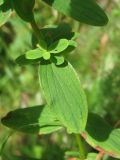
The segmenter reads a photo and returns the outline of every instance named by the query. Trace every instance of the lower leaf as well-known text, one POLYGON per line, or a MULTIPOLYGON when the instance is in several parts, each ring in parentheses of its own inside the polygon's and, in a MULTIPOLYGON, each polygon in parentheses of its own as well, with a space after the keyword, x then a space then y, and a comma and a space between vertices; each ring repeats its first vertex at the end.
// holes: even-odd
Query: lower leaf
POLYGON ((110 126, 106 121, 96 114, 90 113, 88 117, 88 121, 87 126, 85 132, 84 132, 81 134, 86 141, 94 148, 100 152, 104 155, 106 154, 112 157, 119 158, 120 158, 120 129, 115 129, 110 126))
POLYGON ((31 107, 23 109, 18 109, 14 111, 9 112, 6 117, 5 116, 2 120, 2 124, 12 129, 23 132, 28 133, 43 134, 47 134, 53 132, 62 128, 60 125, 60 124, 54 117, 51 111, 50 112, 50 108, 46 105, 47 106, 41 106, 31 107))

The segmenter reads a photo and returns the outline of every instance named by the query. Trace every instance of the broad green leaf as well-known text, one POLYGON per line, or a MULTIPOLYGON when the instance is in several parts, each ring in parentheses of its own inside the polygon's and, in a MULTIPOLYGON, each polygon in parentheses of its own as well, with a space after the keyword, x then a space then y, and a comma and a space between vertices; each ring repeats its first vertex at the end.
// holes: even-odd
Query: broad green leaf
POLYGON ((64 65, 58 67, 53 63, 50 64, 48 63, 45 64, 41 63, 40 68, 40 80, 41 86, 45 96, 47 102, 52 111, 55 115, 62 125, 66 127, 68 132, 71 133, 78 133, 82 132, 85 128, 87 119, 87 114, 88 110, 87 106, 86 97, 82 88, 81 85, 80 81, 75 71, 71 65, 65 61, 64 65))
POLYGON ((53 54, 59 53, 63 51, 68 47, 69 43, 70 42, 66 39, 61 39, 57 41, 52 44, 48 47, 48 51, 51 53, 55 53, 53 54))
POLYGON ((37 48, 38 49, 31 50, 26 52, 25 55, 26 59, 32 59, 30 60, 34 59, 37 59, 42 58, 42 57, 44 53, 42 53, 46 51, 45 50, 37 48))
POLYGON ((57 120, 54 117, 51 111, 50 112, 50 107, 46 106, 41 106, 31 107, 23 109, 18 109, 14 111, 9 112, 6 117, 5 116, 2 120, 2 124, 12 129, 23 132, 28 133, 45 134, 47 134, 55 131, 60 129, 61 127, 57 120))
POLYGON ((102 153, 107 154, 110 156, 117 158, 120 158, 120 129, 114 129, 105 121, 99 116, 95 114, 91 113, 90 113, 88 117, 87 127, 86 128, 85 132, 82 133, 82 135, 89 144, 94 148, 99 151, 102 151, 102 153))
POLYGON ((12 3, 13 1, 13 6, 18 15, 25 21, 29 22, 33 21, 34 17, 33 14, 33 8, 35 4, 35 0, 13 0, 12 3))
POLYGON ((61 12, 67 16, 69 16, 78 21, 88 24, 97 26, 101 26, 105 25, 108 21, 108 19, 105 13, 104 12, 97 4, 94 0, 42 0, 45 2, 56 9, 60 12, 61 12))

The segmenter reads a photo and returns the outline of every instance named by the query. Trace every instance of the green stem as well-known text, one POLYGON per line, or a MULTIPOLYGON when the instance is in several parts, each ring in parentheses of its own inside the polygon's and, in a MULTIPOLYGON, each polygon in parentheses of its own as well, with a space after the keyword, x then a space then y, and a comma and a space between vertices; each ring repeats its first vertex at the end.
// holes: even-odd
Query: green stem
POLYGON ((86 156, 86 153, 82 142, 80 134, 75 134, 76 139, 79 149, 80 156, 80 160, 85 160, 86 156))
POLYGON ((40 30, 39 29, 34 19, 32 19, 34 20, 30 23, 36 37, 37 37, 38 41, 39 41, 40 30))
POLYGON ((14 132, 12 131, 11 131, 8 136, 7 136, 3 142, 1 147, 0 150, 0 157, 3 153, 3 151, 8 140, 14 132))

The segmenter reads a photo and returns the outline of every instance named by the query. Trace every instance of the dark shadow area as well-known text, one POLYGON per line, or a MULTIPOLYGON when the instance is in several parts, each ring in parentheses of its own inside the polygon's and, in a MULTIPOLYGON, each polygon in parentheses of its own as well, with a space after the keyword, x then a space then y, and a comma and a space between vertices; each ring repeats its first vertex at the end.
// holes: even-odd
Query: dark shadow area
POLYGON ((90 136, 94 139, 98 141, 102 141, 100 142, 107 140, 109 137, 113 129, 112 128, 107 122, 98 115, 93 113, 89 113, 87 125, 86 130, 90 136))
MULTIPOLYGON (((72 39, 72 36, 73 38, 75 33, 73 32, 72 31, 71 27, 66 23, 61 23, 60 25, 48 28, 44 28, 40 30, 40 37, 44 37, 43 38, 47 44, 48 46, 52 44, 54 42, 58 40, 63 38, 64 39, 68 39, 68 40, 72 39)), ((35 36, 33 34, 32 39, 32 43, 35 48, 38 42, 35 36)))

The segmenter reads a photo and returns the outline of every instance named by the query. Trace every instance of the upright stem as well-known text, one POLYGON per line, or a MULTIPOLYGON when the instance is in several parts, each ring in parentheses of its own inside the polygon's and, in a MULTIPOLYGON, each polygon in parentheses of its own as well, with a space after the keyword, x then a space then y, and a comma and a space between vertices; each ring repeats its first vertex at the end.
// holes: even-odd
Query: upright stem
POLYGON ((6 137, 1 146, 0 151, 0 157, 3 153, 3 151, 7 142, 10 137, 14 132, 12 130, 7 137, 6 137))
POLYGON ((30 23, 36 37, 37 37, 37 38, 39 42, 39 37, 40 33, 39 29, 34 19, 32 19, 34 20, 30 23))
POLYGON ((80 160, 85 160, 86 156, 86 153, 82 142, 80 134, 75 134, 76 139, 79 149, 80 156, 80 160))

